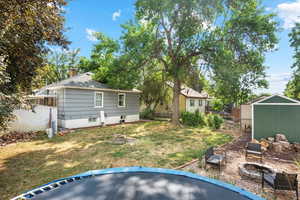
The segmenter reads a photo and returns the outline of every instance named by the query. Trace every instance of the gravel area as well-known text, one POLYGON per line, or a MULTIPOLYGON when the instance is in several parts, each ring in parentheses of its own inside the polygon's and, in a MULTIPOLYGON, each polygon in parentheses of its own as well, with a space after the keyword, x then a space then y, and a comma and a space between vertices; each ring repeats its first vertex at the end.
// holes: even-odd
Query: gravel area
MULTIPOLYGON (((218 170, 219 169, 215 169, 207 165, 207 169, 204 169, 203 161, 196 162, 182 169, 183 170, 187 171, 201 175, 221 180, 237 186, 259 195, 269 200, 289 200, 296 199, 295 192, 283 191, 277 191, 275 196, 272 189, 267 185, 263 192, 261 187, 261 183, 253 180, 242 177, 239 174, 239 170, 238 168, 240 163, 246 162, 245 157, 243 151, 239 151, 227 150, 227 162, 226 166, 222 170, 220 174, 218 170)), ((263 164, 269 166, 274 170, 278 172, 284 171, 288 173, 300 173, 299 168, 293 163, 280 162, 278 161, 269 159, 264 157, 263 164)), ((247 162, 256 162, 256 159, 247 159, 247 162)))

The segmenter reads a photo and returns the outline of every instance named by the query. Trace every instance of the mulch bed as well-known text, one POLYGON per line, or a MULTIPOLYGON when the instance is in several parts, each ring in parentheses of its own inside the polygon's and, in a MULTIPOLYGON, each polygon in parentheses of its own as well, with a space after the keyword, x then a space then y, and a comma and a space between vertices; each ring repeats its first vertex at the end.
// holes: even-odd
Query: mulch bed
POLYGON ((0 146, 5 146, 9 144, 20 142, 29 141, 36 137, 38 137, 37 136, 39 132, 30 132, 26 133, 16 132, 10 132, 12 133, 5 134, 1 136, 0 137, 0 146))
POLYGON ((272 151, 267 151, 266 153, 265 151, 265 156, 269 157, 276 158, 283 160, 294 161, 300 158, 299 153, 295 152, 296 151, 291 151, 279 153, 271 152, 272 151))
POLYGON ((248 134, 244 133, 244 134, 235 140, 231 143, 228 144, 224 146, 225 149, 229 151, 240 151, 244 150, 247 143, 251 141, 251 137, 250 134, 248 134))

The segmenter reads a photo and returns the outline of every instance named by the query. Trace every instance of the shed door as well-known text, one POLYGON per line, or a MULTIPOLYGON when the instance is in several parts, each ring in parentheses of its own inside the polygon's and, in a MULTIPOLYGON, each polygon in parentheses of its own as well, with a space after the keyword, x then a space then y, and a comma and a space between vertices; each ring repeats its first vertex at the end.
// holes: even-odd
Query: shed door
POLYGON ((282 133, 286 135, 290 141, 300 141, 300 106, 276 105, 254 105, 254 138, 259 139, 268 137, 272 137, 278 133, 282 133))

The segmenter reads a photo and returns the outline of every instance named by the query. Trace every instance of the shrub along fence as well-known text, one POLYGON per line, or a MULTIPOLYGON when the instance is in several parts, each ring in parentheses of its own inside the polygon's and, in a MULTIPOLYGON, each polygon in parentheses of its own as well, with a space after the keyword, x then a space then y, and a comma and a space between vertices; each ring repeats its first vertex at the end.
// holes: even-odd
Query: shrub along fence
POLYGON ((219 129, 224 122, 223 118, 220 115, 216 114, 210 114, 204 115, 204 114, 199 112, 199 111, 194 112, 196 113, 186 112, 181 113, 181 120, 182 124, 187 125, 185 126, 200 127, 207 126, 212 129, 219 129))

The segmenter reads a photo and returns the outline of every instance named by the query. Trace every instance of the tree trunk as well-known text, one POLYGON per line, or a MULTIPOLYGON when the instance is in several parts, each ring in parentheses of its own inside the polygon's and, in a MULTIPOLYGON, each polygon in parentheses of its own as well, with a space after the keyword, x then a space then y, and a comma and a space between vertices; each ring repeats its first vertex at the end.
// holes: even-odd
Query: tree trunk
POLYGON ((176 126, 179 126, 180 124, 179 119, 180 113, 179 104, 179 100, 181 89, 181 84, 180 80, 179 80, 175 78, 174 81, 173 91, 173 95, 172 112, 172 124, 176 126))

